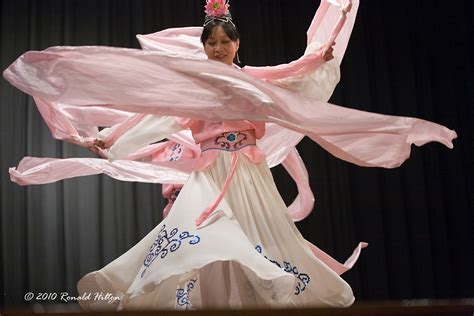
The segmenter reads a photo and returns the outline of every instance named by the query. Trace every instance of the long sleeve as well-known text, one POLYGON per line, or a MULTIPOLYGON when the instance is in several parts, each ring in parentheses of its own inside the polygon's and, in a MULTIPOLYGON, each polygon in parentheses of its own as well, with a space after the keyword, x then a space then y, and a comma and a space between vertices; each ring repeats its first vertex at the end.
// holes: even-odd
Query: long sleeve
MULTIPOLYGON (((333 93, 334 90, 340 80, 340 68, 336 58, 324 63, 320 66, 307 73, 299 75, 291 76, 275 80, 270 80, 269 82, 297 93, 320 101, 327 102, 333 93)), ((305 55, 310 55, 322 45, 315 41, 308 46, 305 52, 305 55)))
POLYGON ((166 138, 182 129, 176 121, 174 117, 166 116, 162 116, 148 115, 131 129, 118 138, 108 152, 108 157, 110 161, 119 159, 125 157, 129 154, 134 152, 145 146, 163 139, 166 138))
MULTIPOLYGON (((251 67, 247 66, 241 69, 242 71, 254 77, 264 80, 269 80, 273 81, 291 77, 306 75, 312 73, 320 67, 325 64, 324 55, 327 49, 332 46, 341 32, 343 36, 341 40, 342 44, 335 47, 335 57, 339 56, 338 61, 340 63, 344 54, 348 39, 345 33, 350 33, 353 24, 351 23, 345 27, 347 19, 346 15, 341 13, 340 4, 336 1, 322 1, 320 6, 317 11, 308 32, 308 45, 305 54, 297 60, 288 63, 275 66, 259 67, 251 67)), ((357 11, 358 1, 353 1, 357 3, 351 14, 355 16, 357 11)))

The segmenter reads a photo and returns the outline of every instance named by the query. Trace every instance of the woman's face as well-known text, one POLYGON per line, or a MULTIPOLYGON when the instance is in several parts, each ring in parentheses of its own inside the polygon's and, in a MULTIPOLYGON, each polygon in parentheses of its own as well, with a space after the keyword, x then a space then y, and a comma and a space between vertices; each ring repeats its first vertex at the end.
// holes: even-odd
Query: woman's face
POLYGON ((209 59, 225 63, 225 64, 232 65, 236 54, 239 47, 239 40, 233 41, 228 37, 224 30, 221 26, 216 26, 212 31, 212 33, 209 37, 204 44, 204 48, 205 52, 209 59))

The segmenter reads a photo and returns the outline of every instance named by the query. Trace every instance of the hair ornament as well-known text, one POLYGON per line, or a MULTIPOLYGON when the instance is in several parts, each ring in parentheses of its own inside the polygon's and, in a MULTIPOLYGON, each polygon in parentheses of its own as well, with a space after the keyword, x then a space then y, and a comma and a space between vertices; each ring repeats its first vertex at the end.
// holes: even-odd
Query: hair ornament
POLYGON ((229 0, 206 0, 206 5, 204 6, 206 15, 204 25, 205 26, 214 20, 220 20, 218 21, 228 22, 233 24, 231 14, 229 10, 230 5, 229 4, 229 0))

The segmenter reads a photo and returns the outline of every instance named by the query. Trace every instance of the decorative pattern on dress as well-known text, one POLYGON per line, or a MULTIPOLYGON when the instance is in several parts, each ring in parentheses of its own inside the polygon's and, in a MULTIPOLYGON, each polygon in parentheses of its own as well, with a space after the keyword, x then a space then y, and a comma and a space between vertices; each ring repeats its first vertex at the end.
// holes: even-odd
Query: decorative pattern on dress
POLYGON ((190 280, 185 289, 177 289, 176 297, 177 301, 176 303, 178 308, 187 310, 190 309, 194 309, 194 308, 189 299, 189 295, 192 289, 194 288, 197 281, 197 278, 195 278, 190 280))
POLYGON ((297 279, 298 279, 298 283, 295 289, 295 293, 293 294, 297 295, 301 294, 306 288, 310 281, 310 276, 307 274, 298 272, 298 267, 294 266, 289 262, 285 261, 282 264, 275 260, 273 260, 264 255, 263 254, 262 246, 258 245, 255 248, 258 252, 264 256, 264 258, 268 260, 286 272, 294 274, 297 279))
POLYGON ((162 259, 166 257, 170 253, 177 251, 181 246, 184 239, 190 239, 189 242, 190 245, 194 245, 200 242, 200 237, 197 235, 193 235, 186 231, 182 232, 177 236, 179 229, 177 228, 172 229, 168 234, 168 232, 164 224, 159 233, 157 238, 150 248, 148 255, 145 258, 143 264, 145 268, 140 276, 143 277, 149 266, 159 257, 162 259))
POLYGON ((222 149, 229 150, 237 150, 243 146, 244 145, 243 143, 248 137, 245 132, 225 132, 215 138, 215 144, 220 146, 222 149))
POLYGON ((181 144, 175 143, 177 144, 174 144, 168 159, 170 161, 175 161, 179 160, 183 151, 183 147, 181 144))

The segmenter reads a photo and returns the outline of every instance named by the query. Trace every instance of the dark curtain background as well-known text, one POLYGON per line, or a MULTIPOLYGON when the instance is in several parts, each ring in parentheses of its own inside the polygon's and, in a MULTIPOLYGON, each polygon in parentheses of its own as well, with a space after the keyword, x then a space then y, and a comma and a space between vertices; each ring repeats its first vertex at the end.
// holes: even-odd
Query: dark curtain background
MULTIPOLYGON (((355 268, 343 276, 352 286, 359 301, 429 298, 458 298, 474 296, 473 263, 473 134, 470 125, 474 120, 473 27, 474 2, 470 0, 450 2, 438 0, 387 1, 362 0, 357 21, 342 66, 342 79, 330 102, 348 107, 394 115, 414 116, 434 121, 456 130, 459 136, 452 151, 435 142, 413 150, 411 158, 399 168, 391 170, 358 167, 336 159, 306 138, 298 147, 310 173, 312 188, 316 195, 316 206, 312 216, 297 224, 304 236, 340 260, 344 260, 358 241, 367 241, 370 245, 363 253, 355 268)), ((159 185, 124 183, 102 176, 84 177, 41 186, 21 187, 9 181, 8 167, 16 166, 23 156, 60 157, 93 156, 84 149, 54 140, 30 99, 1 79, 1 258, 0 303, 6 307, 27 304, 23 298, 26 292, 65 292, 76 295, 75 284, 84 274, 103 266, 131 247, 160 221, 164 203, 159 185)), ((154 32, 166 28, 201 24, 203 1, 193 0, 14 0, 2 0, 1 5, 1 69, 5 68, 25 51, 42 49, 56 45, 100 45, 139 47, 134 34, 154 32)), ((306 30, 319 3, 311 0, 235 0, 231 3, 235 20, 242 34, 240 58, 249 65, 269 65, 288 62, 299 57, 304 51, 306 30)), ((283 169, 274 169, 275 179, 285 200, 289 203, 297 191, 283 169)))

